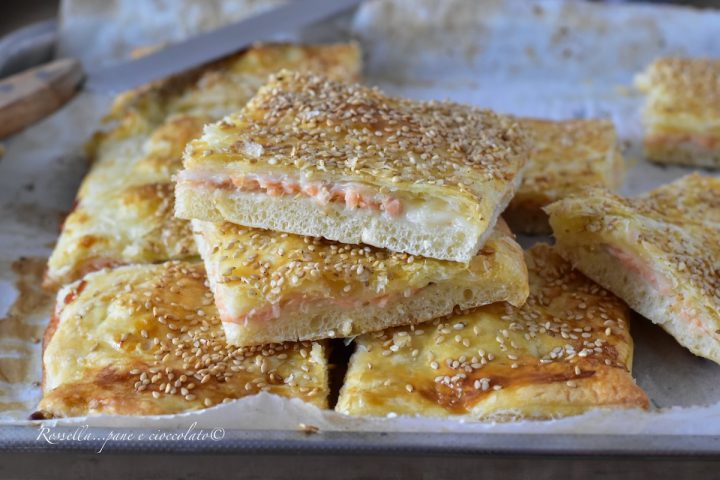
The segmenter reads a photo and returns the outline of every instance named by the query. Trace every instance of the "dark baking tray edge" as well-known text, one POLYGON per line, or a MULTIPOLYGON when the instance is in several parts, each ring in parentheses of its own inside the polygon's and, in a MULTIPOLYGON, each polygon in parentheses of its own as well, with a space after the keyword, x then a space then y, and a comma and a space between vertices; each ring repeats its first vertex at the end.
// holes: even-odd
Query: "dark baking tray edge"
MULTIPOLYGON (((153 440, 111 441, 104 445, 103 452, 138 453, 170 453, 305 454, 433 455, 561 455, 584 456, 707 456, 720 458, 720 436, 658 435, 539 434, 445 433, 349 432, 321 432, 310 434, 296 431, 228 430, 220 441, 159 441, 153 440)), ((0 451, 9 452, 69 451, 82 452, 97 452, 111 432, 127 432, 144 433, 146 437, 159 431, 174 434, 182 433, 186 430, 88 428, 83 432, 93 436, 95 440, 63 441, 53 445, 38 437, 40 433, 39 427, 25 426, 2 426, 0 430, 0 451)), ((77 427, 54 427, 53 432, 70 434, 76 431, 77 427)))

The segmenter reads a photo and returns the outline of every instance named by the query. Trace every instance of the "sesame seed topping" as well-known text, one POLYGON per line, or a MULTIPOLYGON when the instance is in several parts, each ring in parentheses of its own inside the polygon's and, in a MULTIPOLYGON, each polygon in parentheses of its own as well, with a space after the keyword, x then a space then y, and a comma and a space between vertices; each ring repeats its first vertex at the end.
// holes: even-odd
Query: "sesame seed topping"
MULTIPOLYGON (((199 263, 167 262, 163 264, 135 266, 104 272, 105 279, 98 278, 88 284, 80 295, 87 300, 81 303, 92 308, 114 309, 114 303, 132 314, 115 325, 128 330, 125 341, 118 348, 124 349, 124 355, 115 367, 119 372, 128 362, 129 387, 156 400, 166 396, 177 396, 187 402, 187 409, 211 406, 226 398, 233 398, 262 390, 309 399, 323 398, 324 393, 317 387, 323 383, 318 374, 323 367, 312 360, 300 361, 300 349, 316 348, 320 345, 306 342, 240 348, 227 344, 219 317, 208 288, 203 266, 199 263), (291 386, 283 380, 304 367, 307 377, 291 386)), ((63 309, 63 315, 79 315, 73 308, 77 301, 63 309)), ((165 407, 182 411, 181 404, 168 403, 165 407)), ((108 316, 107 322, 119 322, 114 317, 108 316)))
POLYGON ((720 93, 717 86, 720 82, 720 62, 716 59, 681 58, 660 58, 648 67, 647 71, 643 73, 639 79, 639 85, 648 95, 647 112, 655 117, 665 118, 674 115, 680 115, 704 118, 714 118, 720 115, 720 93))
POLYGON ((422 184, 437 186, 450 185, 456 189, 482 197, 485 183, 494 179, 511 180, 524 161, 529 145, 523 131, 514 119, 476 108, 447 102, 420 102, 384 96, 378 89, 333 82, 318 76, 299 73, 281 72, 273 77, 248 104, 245 109, 208 128, 204 137, 190 144, 190 164, 213 164, 231 161, 235 164, 264 165, 279 171, 300 171, 309 177, 331 174, 403 185, 422 184), (248 151, 247 145, 258 146, 248 151), (468 176, 476 181, 467 183, 468 176), (220 140, 231 136, 232 141, 220 140))

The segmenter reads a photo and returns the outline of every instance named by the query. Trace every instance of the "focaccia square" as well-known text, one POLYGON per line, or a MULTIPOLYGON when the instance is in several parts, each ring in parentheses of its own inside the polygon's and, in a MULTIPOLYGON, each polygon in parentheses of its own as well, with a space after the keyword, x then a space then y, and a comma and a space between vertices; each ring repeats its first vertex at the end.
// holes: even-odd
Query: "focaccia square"
POLYGON ((243 348, 227 345, 201 262, 167 262, 156 265, 127 266, 95 272, 59 291, 54 315, 46 333, 43 356, 43 397, 39 405, 39 415, 45 418, 105 414, 118 415, 142 415, 171 414, 208 407, 225 401, 263 392, 298 398, 320 407, 326 407, 328 390, 325 344, 308 342, 243 348))
POLYGON ((513 239, 504 222, 499 223, 481 251, 467 264, 421 257, 364 246, 342 244, 317 237, 306 237, 226 223, 222 224, 193 220, 193 228, 225 330, 227 342, 238 345, 253 345, 265 343, 352 336, 389 327, 426 321, 450 313, 456 307, 467 308, 500 301, 521 305, 528 295, 527 273, 521 248, 513 239))
POLYGON ((635 198, 622 198, 599 189, 560 201, 547 207, 559 252, 585 274, 626 301, 630 307, 660 326, 675 337, 677 341, 695 354, 720 363, 720 179, 693 174, 635 198))
POLYGON ((45 283, 48 288, 56 288, 80 278, 87 273, 103 268, 132 263, 151 263, 174 259, 186 259, 197 255, 189 223, 174 216, 174 185, 171 181, 171 174, 176 171, 185 144, 200 134, 208 117, 180 115, 167 120, 145 140, 138 134, 127 139, 109 142, 100 147, 102 154, 83 181, 77 194, 73 209, 63 222, 60 236, 48 261, 45 283))
POLYGON ((144 131, 150 132, 172 114, 209 115, 218 119, 243 107, 247 102, 267 80, 270 75, 284 69, 322 73, 330 78, 342 81, 356 81, 360 78, 361 56, 359 45, 353 42, 321 45, 279 43, 257 44, 238 53, 180 74, 120 94, 115 99, 105 121, 123 133, 144 131))
POLYGON ((47 287, 55 288, 80 278, 85 274, 103 267, 132 263, 147 263, 190 258, 197 255, 188 222, 174 217, 174 183, 171 178, 180 169, 183 149, 187 143, 201 134, 203 125, 243 106, 270 74, 285 67, 311 71, 320 71, 339 80, 355 80, 359 71, 359 51, 354 44, 307 46, 278 44, 258 46, 190 73, 159 82, 122 95, 117 99, 107 119, 113 127, 107 131, 96 135, 90 146, 94 162, 77 195, 74 209, 65 220, 60 237, 49 261, 46 282, 47 287))
POLYGON ((646 156, 654 162, 720 168, 720 59, 660 58, 650 65, 647 70, 636 77, 636 86, 647 95, 646 104, 643 114, 645 130, 645 146, 646 156))
POLYGON ((578 414, 593 408, 648 408, 648 398, 631 378, 633 344, 628 329, 629 311, 623 302, 576 271, 546 244, 531 248, 526 255, 530 279, 530 295, 526 304, 519 308, 501 302, 412 327, 397 328, 358 337, 336 408, 340 412, 352 415, 388 415, 459 416, 481 420, 542 419, 578 414))
POLYGON ((611 121, 598 119, 554 121, 541 119, 524 118, 519 120, 526 129, 533 143, 533 150, 524 174, 522 183, 503 215, 514 232, 535 235, 544 235, 552 233, 547 218, 542 208, 548 204, 572 194, 581 192, 589 187, 599 186, 614 190, 620 187, 624 173, 624 162, 618 147, 616 131, 611 121))
POLYGON ((274 76, 240 112, 206 128, 202 137, 190 143, 184 157, 184 170, 178 175, 176 212, 179 217, 215 222, 227 221, 241 225, 303 235, 318 236, 348 244, 367 244, 393 251, 466 263, 472 260, 490 234, 498 216, 510 200, 521 177, 520 172, 526 160, 528 144, 515 120, 476 108, 451 103, 421 102, 389 97, 372 88, 338 83, 320 76, 285 71, 274 76))

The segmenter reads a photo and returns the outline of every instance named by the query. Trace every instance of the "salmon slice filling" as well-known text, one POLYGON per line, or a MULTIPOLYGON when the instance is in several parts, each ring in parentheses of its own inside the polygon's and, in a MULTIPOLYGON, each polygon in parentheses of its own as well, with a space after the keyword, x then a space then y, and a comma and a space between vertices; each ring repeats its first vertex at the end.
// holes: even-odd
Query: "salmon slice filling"
POLYGON ((651 266, 644 262, 637 256, 626 250, 616 246, 609 245, 605 245, 606 251, 629 270, 633 274, 646 282, 660 295, 666 297, 673 297, 676 301, 678 305, 677 313, 681 319, 691 326, 706 334, 720 338, 720 334, 712 329, 708 329, 701 319, 698 311, 694 308, 688 305, 683 296, 677 293, 673 287, 672 282, 665 276, 655 271, 651 266))
POLYGON ((246 174, 229 176, 219 175, 205 175, 189 172, 181 172, 179 182, 187 183, 193 186, 208 187, 251 193, 263 193, 273 197, 282 196, 302 196, 313 199, 319 206, 325 206, 331 203, 343 205, 350 210, 359 209, 368 209, 377 212, 384 212, 391 218, 399 218, 403 213, 403 203, 396 196, 369 191, 368 187, 351 183, 334 184, 327 182, 299 180, 288 177, 279 178, 266 175, 246 174))
POLYGON ((380 308, 384 308, 390 303, 401 297, 409 297, 421 289, 407 289, 402 292, 385 294, 367 298, 340 298, 308 297, 304 295, 299 295, 260 307, 253 308, 244 313, 236 314, 228 309, 222 299, 221 295, 217 296, 216 301, 221 318, 223 322, 241 324, 246 326, 252 323, 261 323, 279 318, 283 315, 316 311, 326 308, 354 309, 364 307, 371 304, 377 304, 380 308))
POLYGON ((648 283, 661 295, 666 296, 670 296, 674 294, 672 283, 664 276, 655 271, 651 266, 644 262, 636 255, 626 250, 616 246, 610 245, 605 246, 607 252, 625 266, 628 270, 648 283))
POLYGON ((680 147, 692 144, 707 150, 712 151, 720 149, 720 136, 710 134, 676 133, 664 132, 659 132, 646 136, 645 141, 646 145, 658 147, 680 147))

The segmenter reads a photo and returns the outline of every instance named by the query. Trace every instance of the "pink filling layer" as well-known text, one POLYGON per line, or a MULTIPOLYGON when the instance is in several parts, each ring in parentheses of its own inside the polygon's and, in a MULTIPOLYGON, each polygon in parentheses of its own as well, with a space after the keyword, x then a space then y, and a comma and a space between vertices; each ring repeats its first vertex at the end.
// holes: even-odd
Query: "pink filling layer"
MULTIPOLYGON (((653 270, 650 266, 642 262, 639 257, 615 246, 606 245, 606 249, 610 254, 621 262, 627 269, 647 282, 651 285, 658 295, 665 296, 677 296, 669 279, 653 270)), ((680 298, 679 303, 678 315, 688 324, 697 328, 707 334, 718 336, 716 332, 708 330, 701 320, 696 309, 688 305, 680 298)))
POLYGON ((709 135, 686 133, 660 133, 646 136, 645 143, 648 145, 667 147, 676 147, 688 144, 693 144, 708 150, 715 150, 720 148, 720 140, 717 136, 709 135))
MULTIPOLYGON (((229 312, 222 300, 217 298, 218 309, 224 322, 247 325, 251 323, 261 323, 277 319, 283 314, 287 315, 320 308, 337 307, 345 309, 353 309, 365 307, 369 304, 375 304, 380 308, 384 308, 392 301, 405 294, 396 293, 381 295, 368 299, 346 298, 309 298, 300 295, 285 299, 278 303, 274 303, 260 308, 253 308, 244 314, 236 315, 229 312)), ((411 289, 410 294, 415 294, 419 289, 411 289)))
POLYGON ((662 275, 656 272, 653 268, 642 261, 638 256, 616 246, 606 245, 606 250, 630 271, 644 280, 662 295, 667 296, 674 294, 670 281, 662 275))
POLYGON ((366 188, 350 184, 329 184, 321 182, 301 182, 290 179, 279 179, 262 175, 251 174, 236 176, 220 180, 212 177, 190 179, 181 177, 180 181, 195 185, 254 193, 261 192, 271 196, 290 196, 301 195, 312 199, 321 206, 327 206, 330 202, 344 204, 347 209, 369 209, 380 212, 384 212, 393 218, 399 218, 403 212, 402 202, 397 198, 391 195, 382 195, 372 192, 368 192, 366 188))

